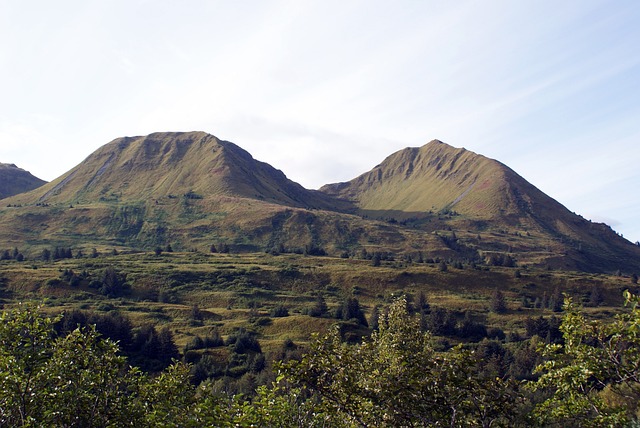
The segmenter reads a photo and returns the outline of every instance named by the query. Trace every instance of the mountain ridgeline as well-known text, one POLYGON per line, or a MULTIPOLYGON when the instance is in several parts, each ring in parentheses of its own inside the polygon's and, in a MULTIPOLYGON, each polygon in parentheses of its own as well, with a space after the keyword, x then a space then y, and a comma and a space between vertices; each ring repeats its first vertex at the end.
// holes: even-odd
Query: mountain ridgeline
POLYGON ((30 173, 20 168, 13 164, 8 164, 0 163, 0 199, 5 198, 32 190, 41 186, 47 182, 34 176, 30 173))
POLYGON ((318 190, 309 190, 288 179, 283 172, 257 160, 236 145, 202 132, 157 133, 142 137, 121 137, 101 147, 75 168, 50 183, 7 199, 0 211, 0 247, 24 246, 27 241, 33 252, 50 243, 81 247, 115 247, 140 249, 169 244, 181 250, 205 249, 222 243, 233 251, 297 251, 347 256, 380 253, 413 258, 419 257, 482 262, 508 257, 519 264, 588 271, 640 271, 640 248, 619 236, 605 224, 593 223, 571 212, 498 161, 435 140, 419 148, 408 148, 394 153, 370 171, 346 183, 329 184, 318 190))
POLYGON ((89 203, 103 200, 134 201, 155 200, 177 195, 190 195, 194 198, 208 196, 224 196, 250 198, 294 207, 317 208, 327 208, 333 203, 332 199, 321 193, 308 190, 286 178, 282 172, 265 163, 254 160, 250 154, 233 143, 221 141, 207 133, 157 133, 145 137, 119 138, 100 148, 79 165, 38 192, 38 202, 47 204, 66 203, 89 203))

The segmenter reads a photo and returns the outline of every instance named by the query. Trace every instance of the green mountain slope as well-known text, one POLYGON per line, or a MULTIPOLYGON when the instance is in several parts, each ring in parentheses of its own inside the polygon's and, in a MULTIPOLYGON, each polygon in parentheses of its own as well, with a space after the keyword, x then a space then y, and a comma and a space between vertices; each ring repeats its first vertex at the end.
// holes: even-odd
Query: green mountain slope
POLYGON ((386 225, 372 225, 359 218, 343 213, 354 209, 350 203, 340 201, 314 190, 308 190, 286 178, 282 172, 265 163, 257 161, 247 152, 234 144, 201 132, 183 133, 156 133, 145 137, 119 138, 98 149, 80 164, 54 181, 36 190, 7 199, 7 206, 0 208, 0 246, 24 246, 26 242, 37 248, 48 245, 147 247, 172 243, 176 249, 207 248, 212 244, 228 244, 235 250, 259 251, 273 249, 302 250, 323 247, 336 253, 378 234, 378 227, 386 237, 375 239, 381 242, 403 241, 401 231, 388 232, 386 225))
POLYGON ((335 208, 335 201, 320 192, 308 190, 286 178, 282 172, 265 163, 256 161, 249 153, 232 143, 219 140, 214 136, 201 132, 181 133, 156 133, 143 137, 126 137, 117 139, 100 148, 72 170, 45 186, 17 200, 22 203, 60 204, 85 203, 103 200, 138 201, 190 194, 194 197, 231 195, 237 197, 250 198, 292 207, 335 208))
POLYGON ((374 218, 394 217, 399 219, 441 217, 448 213, 450 226, 475 233, 489 231, 495 233, 510 231, 515 235, 524 234, 538 237, 532 242, 520 239, 499 239, 504 248, 522 246, 523 251, 538 251, 543 249, 564 259, 565 267, 584 269, 610 269, 614 266, 640 266, 640 248, 620 237, 606 225, 593 223, 573 213, 538 189, 505 165, 495 160, 435 140, 419 148, 407 148, 394 153, 370 171, 348 182, 323 186, 320 190, 331 196, 351 201, 359 207, 359 212, 374 218))
POLYGON ((452 210, 474 219, 505 219, 514 215, 518 217, 540 202, 554 210, 559 210, 562 206, 544 195, 507 167, 499 162, 466 150, 452 147, 435 139, 421 148, 408 148, 394 153, 370 171, 348 182, 323 186, 320 190, 330 195, 354 201, 363 211, 397 211, 407 213, 439 212, 452 210))
POLYGON ((234 251, 291 251, 326 252, 332 255, 392 254, 399 256, 482 262, 507 256, 520 264, 579 270, 640 272, 640 248, 621 238, 606 225, 590 222, 574 214, 497 161, 435 141, 420 148, 410 148, 394 153, 371 171, 345 183, 324 186, 320 191, 308 190, 286 178, 282 172, 254 158, 240 147, 202 132, 156 133, 148 136, 120 138, 106 144, 66 174, 37 189, 6 199, 0 210, 0 248, 26 247, 31 256, 50 246, 149 248, 171 244, 176 250, 208 249, 211 244, 228 246, 234 251))

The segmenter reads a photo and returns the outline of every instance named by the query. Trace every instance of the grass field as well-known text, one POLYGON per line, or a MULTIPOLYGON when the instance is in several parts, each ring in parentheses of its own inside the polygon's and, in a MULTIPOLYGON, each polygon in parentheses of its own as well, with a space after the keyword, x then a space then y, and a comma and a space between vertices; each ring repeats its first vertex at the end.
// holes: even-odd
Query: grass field
POLYGON ((133 253, 101 256, 96 258, 66 259, 51 262, 35 261, 0 261, 0 280, 3 304, 6 308, 21 302, 32 301, 42 305, 51 313, 80 309, 100 311, 119 311, 130 317, 135 325, 150 323, 171 328, 179 345, 184 345, 192 335, 216 329, 224 336, 239 328, 255 331, 266 345, 289 338, 304 343, 313 332, 322 331, 338 320, 303 315, 320 295, 325 299, 330 312, 347 298, 357 298, 367 317, 376 305, 383 307, 402 294, 415 297, 422 291, 431 307, 443 307, 459 313, 470 311, 489 326, 515 331, 522 330, 522 318, 552 314, 548 309, 531 307, 534 301, 559 291, 573 296, 578 301, 587 302, 594 286, 602 290, 603 301, 592 313, 609 313, 620 306, 622 290, 634 286, 630 278, 572 272, 496 267, 448 266, 446 272, 438 263, 413 263, 384 260, 379 267, 373 267, 370 260, 305 256, 292 254, 274 255, 263 253, 241 254, 168 253, 158 255, 151 253, 133 253), (115 296, 106 296, 91 285, 108 267, 126 276, 127 289, 115 296), (500 315, 490 312, 492 295, 497 288, 505 294, 508 311, 500 315), (271 313, 278 306, 286 306, 289 316, 272 318, 271 313), (202 312, 203 320, 195 324, 190 317, 195 305, 202 312), (65 278, 65 272, 81 277, 72 286, 65 278))

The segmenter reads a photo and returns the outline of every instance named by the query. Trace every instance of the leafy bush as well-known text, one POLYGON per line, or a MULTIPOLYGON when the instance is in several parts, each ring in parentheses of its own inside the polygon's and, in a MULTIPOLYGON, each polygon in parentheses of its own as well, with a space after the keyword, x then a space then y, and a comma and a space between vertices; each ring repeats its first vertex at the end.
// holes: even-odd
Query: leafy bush
POLYGON ((289 316, 289 312, 287 307, 283 305, 278 305, 272 309, 270 315, 273 317, 285 317, 289 316))

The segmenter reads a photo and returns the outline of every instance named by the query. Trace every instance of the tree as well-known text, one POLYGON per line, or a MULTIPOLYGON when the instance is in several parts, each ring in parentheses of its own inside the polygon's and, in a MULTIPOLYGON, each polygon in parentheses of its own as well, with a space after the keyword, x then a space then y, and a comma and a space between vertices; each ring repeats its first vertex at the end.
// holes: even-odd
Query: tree
POLYGON ((379 326, 379 321, 380 315, 378 306, 374 306, 370 315, 368 323, 370 328, 373 330, 378 330, 379 326))
POLYGON ((357 298, 353 297, 348 299, 342 303, 342 305, 337 308, 336 313, 336 318, 345 320, 346 321, 353 319, 357 320, 358 323, 364 326, 368 326, 366 318, 363 311, 357 298))
POLYGON ((627 305, 632 306, 630 311, 616 316, 614 322, 608 323, 587 319, 569 297, 565 298, 564 308, 565 312, 560 328, 565 344, 549 344, 544 347, 543 354, 546 360, 535 369, 541 375, 538 381, 532 385, 533 389, 549 391, 551 396, 536 407, 533 414, 540 424, 553 423, 566 426, 600 427, 605 426, 627 426, 640 402, 640 312, 640 298, 626 291, 624 295, 627 305))
POLYGON ((548 302, 549 309, 550 309, 554 312, 561 312, 563 307, 563 298, 559 288, 557 287, 556 287, 548 302))
POLYGON ((285 317, 289 316, 289 312, 288 308, 284 305, 280 304, 276 306, 271 310, 270 315, 273 317, 285 317))
POLYGON ((496 288, 492 294, 491 305, 491 310, 495 313, 499 314, 503 314, 507 312, 507 306, 505 297, 501 290, 496 288))
POLYGON ((485 325, 480 322, 473 320, 472 316, 470 311, 465 311, 465 315, 462 321, 459 325, 457 329, 458 336, 474 341, 478 341, 487 336, 487 330, 485 325))
POLYGON ((422 289, 418 295, 418 297, 416 305, 416 309, 418 312, 422 310, 428 310, 430 306, 427 299, 426 295, 422 289))
MULTIPOLYGON (((39 315, 37 307, 22 306, 14 310, 0 314, 0 426, 23 427, 57 426, 66 427, 189 427, 212 426, 226 427, 247 426, 320 426, 328 420, 326 415, 318 413, 316 404, 306 400, 299 390, 274 384, 269 388, 261 386, 253 403, 241 397, 223 397, 213 394, 205 386, 197 393, 190 381, 190 368, 184 364, 174 363, 157 376, 149 377, 127 364, 114 341, 101 339, 95 328, 78 328, 57 337, 54 327, 61 317, 51 318, 39 315)), ((161 331, 161 338, 167 335, 161 331)))
POLYGON ((100 339, 95 329, 77 329, 62 337, 55 336, 53 327, 58 318, 42 317, 34 307, 21 307, 10 312, 3 313, 0 318, 0 420, 4 426, 100 426, 109 422, 113 425, 129 424, 135 417, 135 403, 127 398, 128 393, 141 379, 136 371, 127 369, 124 357, 118 355, 118 348, 113 342, 100 339))
POLYGON ((428 330, 435 335, 444 336, 449 336, 455 334, 456 326, 456 318, 452 311, 445 308, 436 307, 431 310, 426 319, 426 325, 428 330))
POLYGON ((195 304, 191 307, 190 314, 190 321, 191 325, 201 325, 203 320, 204 320, 204 314, 197 304, 195 304))
POLYGON ((340 426, 481 426, 485 427, 507 425, 514 414, 516 396, 510 384, 499 379, 474 377, 479 361, 471 352, 458 347, 445 355, 433 351, 430 334, 420 332, 418 318, 407 313, 405 300, 401 299, 390 306, 388 315, 380 316, 379 330, 373 332, 370 340, 358 345, 348 345, 341 342, 338 328, 334 328, 325 336, 314 341, 308 354, 299 361, 291 361, 280 367, 288 381, 312 394, 318 402, 317 411, 344 421, 340 426))
POLYGON ((112 267, 107 267, 103 272, 101 282, 100 292, 104 295, 110 297, 116 297, 121 295, 131 287, 126 280, 127 276, 125 273, 121 273, 112 267))
POLYGON ((597 285, 594 285, 591 289, 589 295, 589 300, 588 302, 589 306, 596 307, 603 303, 604 299, 603 293, 601 287, 597 285))
POLYGON ((322 295, 318 295, 315 301, 313 306, 309 307, 307 311, 307 315, 314 317, 321 317, 325 316, 328 312, 328 308, 325 300, 322 295))
POLYGON ((381 264, 381 257, 379 253, 375 253, 371 260, 371 265, 374 267, 379 267, 381 264))

